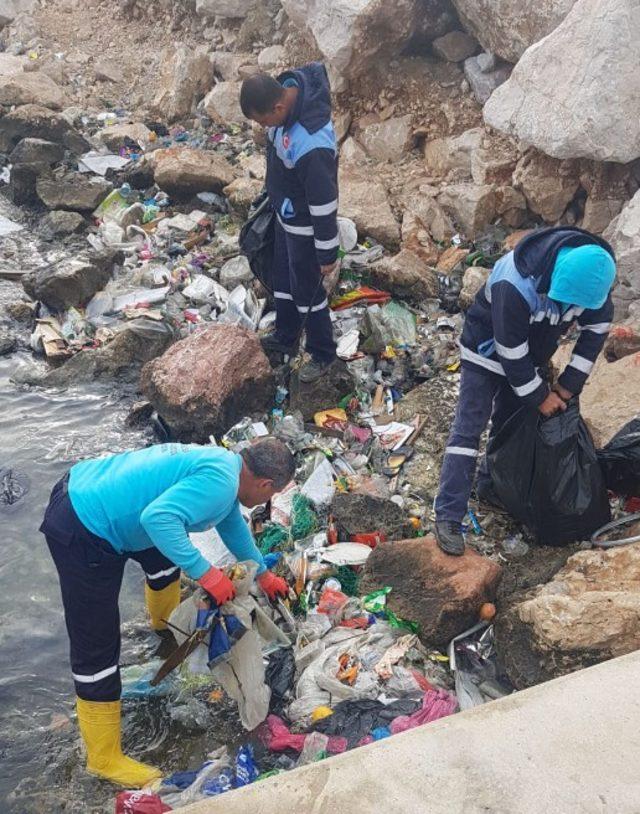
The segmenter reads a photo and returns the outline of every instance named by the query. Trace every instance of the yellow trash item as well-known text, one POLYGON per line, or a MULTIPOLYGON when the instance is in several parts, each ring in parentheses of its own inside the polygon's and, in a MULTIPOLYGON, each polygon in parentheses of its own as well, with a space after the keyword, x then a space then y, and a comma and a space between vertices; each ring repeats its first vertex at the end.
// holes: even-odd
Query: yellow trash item
POLYGON ((340 421, 345 423, 348 419, 347 415, 344 409, 340 408, 332 408, 330 409, 321 411, 314 413, 314 422, 316 426, 323 427, 332 422, 340 421))
POLYGON ((161 773, 158 769, 132 759, 123 754, 121 748, 121 701, 93 702, 77 698, 77 712, 80 731, 87 750, 87 771, 114 783, 129 788, 140 788, 161 777, 161 773))
POLYGON ((172 612, 178 605, 180 601, 180 580, 177 579, 162 589, 153 591, 145 581, 145 604, 150 617, 152 629, 157 631, 167 629, 166 623, 162 621, 168 619, 172 612))
POLYGON ((334 710, 326 706, 319 706, 312 711, 311 718, 312 723, 316 723, 316 722, 332 715, 334 710))

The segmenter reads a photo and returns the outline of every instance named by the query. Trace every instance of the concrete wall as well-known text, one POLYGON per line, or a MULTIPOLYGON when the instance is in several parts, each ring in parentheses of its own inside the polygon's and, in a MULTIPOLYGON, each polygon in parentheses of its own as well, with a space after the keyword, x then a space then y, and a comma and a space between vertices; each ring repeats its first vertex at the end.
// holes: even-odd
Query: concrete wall
POLYGON ((584 814, 638 814, 640 810, 640 651, 631 654, 391 738, 180 810, 182 814, 397 814, 584 814))

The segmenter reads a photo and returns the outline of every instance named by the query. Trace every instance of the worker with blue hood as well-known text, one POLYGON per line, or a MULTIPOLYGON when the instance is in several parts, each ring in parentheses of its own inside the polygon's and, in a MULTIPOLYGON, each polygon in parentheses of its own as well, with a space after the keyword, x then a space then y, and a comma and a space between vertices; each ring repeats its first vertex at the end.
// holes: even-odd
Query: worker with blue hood
MULTIPOLYGON (((441 549, 448 554, 461 555, 464 551, 463 521, 473 486, 480 439, 490 420, 493 436, 522 405, 537 410, 546 417, 565 410, 569 399, 580 393, 606 340, 613 315, 613 306, 610 293, 616 274, 615 257, 611 246, 603 239, 579 228, 561 226, 537 230, 524 237, 513 250, 499 260, 467 313, 460 342, 462 371, 459 399, 452 429, 445 450, 439 489, 435 502, 436 538, 441 549), (571 358, 554 389, 550 389, 545 376, 545 370, 562 337, 576 323, 580 333, 571 358)), ((480 469, 476 490, 479 499, 496 503, 485 461, 480 469)))
POLYGON ((242 83, 240 103, 243 114, 268 129, 266 186, 270 203, 276 214, 273 279, 276 310, 275 330, 261 339, 265 350, 293 356, 297 353, 302 327, 306 328, 306 348, 311 358, 300 369, 300 380, 307 382, 319 379, 336 360, 336 350, 327 298, 321 279, 336 269, 339 246, 338 223, 337 141, 331 118, 330 87, 325 66, 317 62, 281 74, 277 79, 265 74, 254 75, 242 83))

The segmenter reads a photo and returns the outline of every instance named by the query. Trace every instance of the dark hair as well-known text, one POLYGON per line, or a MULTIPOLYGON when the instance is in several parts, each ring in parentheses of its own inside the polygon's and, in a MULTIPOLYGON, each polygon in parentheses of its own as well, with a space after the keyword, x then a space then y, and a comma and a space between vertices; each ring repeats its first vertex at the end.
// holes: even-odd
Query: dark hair
POLYGON ((254 476, 258 478, 263 478, 273 481, 274 487, 278 492, 285 487, 293 478, 295 471, 295 461, 292 454, 284 442, 272 437, 265 437, 257 440, 241 450, 240 454, 245 464, 254 476))
POLYGON ((256 113, 261 115, 270 112, 283 95, 285 89, 272 77, 263 73, 259 73, 252 76, 243 81, 240 93, 240 104, 243 115, 249 119, 256 113))

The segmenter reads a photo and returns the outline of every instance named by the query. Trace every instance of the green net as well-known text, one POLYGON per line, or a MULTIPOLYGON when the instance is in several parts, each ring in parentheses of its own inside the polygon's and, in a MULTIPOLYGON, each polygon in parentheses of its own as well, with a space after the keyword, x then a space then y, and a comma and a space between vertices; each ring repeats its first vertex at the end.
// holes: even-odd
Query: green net
POLYGON ((298 540, 308 536, 313 533, 318 529, 318 519, 316 514, 312 507, 310 500, 301 494, 296 494, 293 499, 292 504, 292 513, 291 536, 293 540, 298 540))
POLYGON ((336 577, 342 585, 342 592, 348 596, 358 596, 359 592, 359 585, 360 579, 358 574, 349 566, 341 566, 337 568, 336 577))
POLYGON ((269 553, 275 548, 281 545, 289 540, 289 532, 285 527, 277 523, 272 523, 267 525, 261 533, 256 537, 258 548, 263 556, 269 553))

